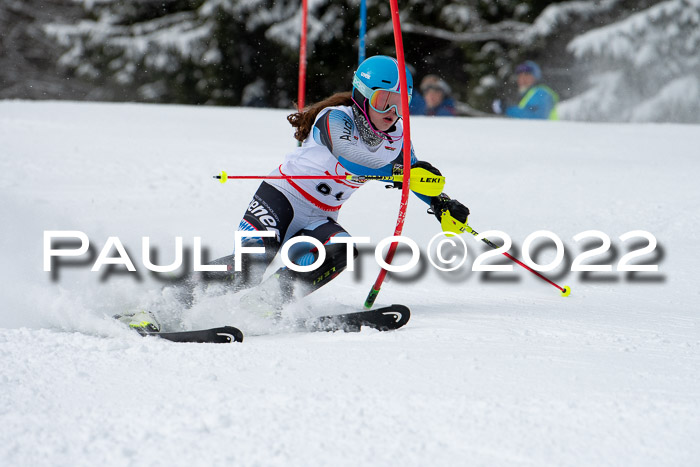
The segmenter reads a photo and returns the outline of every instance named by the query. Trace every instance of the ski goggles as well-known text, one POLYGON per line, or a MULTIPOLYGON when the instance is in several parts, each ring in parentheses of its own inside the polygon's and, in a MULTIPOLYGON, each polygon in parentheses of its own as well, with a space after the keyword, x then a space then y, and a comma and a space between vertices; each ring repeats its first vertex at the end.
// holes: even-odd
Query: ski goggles
MULTIPOLYGON (((370 106, 377 112, 383 114, 388 112, 393 108, 398 116, 402 118, 402 109, 401 95, 399 92, 380 89, 374 91, 371 95, 369 101, 370 106)), ((411 98, 409 96, 409 104, 411 98)))
MULTIPOLYGON (((369 104, 373 110, 381 114, 389 112, 392 108, 395 109, 397 116, 402 117, 402 112, 401 95, 399 91, 393 91, 385 89, 371 89, 356 77, 353 79, 353 85, 365 96, 369 96, 368 98, 369 104)), ((413 95, 409 94, 408 99, 410 105, 413 95)))

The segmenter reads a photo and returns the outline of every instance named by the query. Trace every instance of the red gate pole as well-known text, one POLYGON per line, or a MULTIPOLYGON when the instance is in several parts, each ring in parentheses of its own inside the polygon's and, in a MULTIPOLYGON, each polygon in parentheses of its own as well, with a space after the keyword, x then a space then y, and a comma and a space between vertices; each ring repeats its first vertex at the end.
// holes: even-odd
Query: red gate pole
MULTIPOLYGON (((409 104, 406 71, 399 13, 398 0, 390 0, 396 51, 396 56, 398 64, 402 108, 403 128, 403 180, 401 200, 394 236, 400 236, 403 230, 410 191, 409 189, 411 158, 411 147, 409 113, 409 104)), ((373 305, 388 271, 383 267, 366 299, 364 307, 368 309, 373 305)), ((384 261, 390 265, 398 245, 398 241, 390 244, 390 246, 384 261)))
POLYGON ((307 62, 306 58, 307 34, 307 15, 308 11, 307 4, 307 0, 302 0, 302 19, 300 41, 299 71, 298 80, 299 80, 298 87, 298 96, 297 103, 299 112, 304 108, 305 102, 306 72, 306 68, 307 62))

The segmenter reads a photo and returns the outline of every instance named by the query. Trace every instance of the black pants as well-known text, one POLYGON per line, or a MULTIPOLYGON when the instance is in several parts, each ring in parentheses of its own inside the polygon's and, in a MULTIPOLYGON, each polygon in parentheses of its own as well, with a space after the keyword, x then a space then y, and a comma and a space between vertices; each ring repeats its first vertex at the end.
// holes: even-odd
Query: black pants
MULTIPOLYGON (((290 228, 296 229, 299 224, 296 220, 293 206, 287 197, 273 186, 263 182, 254 195, 239 225, 239 231, 275 231, 275 237, 251 237, 242 243, 246 246, 264 246, 265 254, 241 254, 242 262, 241 271, 235 271, 235 258, 233 254, 216 260, 209 264, 227 266, 227 272, 206 272, 188 279, 186 287, 181 295, 184 303, 191 305, 193 301, 193 291, 198 285, 207 287, 211 283, 225 284, 226 288, 234 292, 257 285, 261 282, 266 269, 279 252, 290 228)), ((347 252, 345 244, 330 244, 329 240, 335 236, 350 236, 333 218, 326 218, 292 232, 290 238, 301 236, 313 237, 325 246, 326 260, 313 271, 301 273, 284 267, 277 271, 279 278, 290 292, 295 289, 303 295, 307 294, 321 287, 334 278, 347 267, 347 252)), ((318 251, 311 243, 303 242, 295 245, 289 251, 289 259, 296 264, 306 265, 315 262, 318 257, 318 251)), ((354 256, 359 255, 355 248, 354 256)), ((297 297, 290 297, 290 301, 297 297)))

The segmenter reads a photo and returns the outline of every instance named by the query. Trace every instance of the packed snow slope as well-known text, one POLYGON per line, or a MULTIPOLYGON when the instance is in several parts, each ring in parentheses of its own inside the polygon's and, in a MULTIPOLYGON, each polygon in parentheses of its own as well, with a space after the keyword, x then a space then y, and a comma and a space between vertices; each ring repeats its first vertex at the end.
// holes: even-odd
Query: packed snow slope
MULTIPOLYGON (((467 119, 411 118, 416 153, 447 175, 446 192, 470 206, 473 229, 506 231, 514 243, 511 252, 521 258, 526 237, 540 229, 561 238, 566 253, 560 266, 546 275, 573 289, 570 297, 516 265, 512 272, 484 273, 471 270, 484 245, 467 235, 468 259, 456 272, 439 272, 423 258, 439 225, 415 196, 410 200, 404 233, 422 247, 420 268, 390 277, 376 304, 402 303, 412 308, 412 320, 401 331, 309 334, 288 332, 240 308, 238 295, 204 296, 192 310, 176 310, 160 296, 166 278, 151 274, 142 263, 142 237, 149 237, 159 264, 170 264, 175 256, 175 237, 182 237, 189 258, 197 236, 212 259, 232 252, 233 233, 259 182, 215 182, 213 174, 267 174, 295 147, 284 111, 172 106, 0 101, 0 261, 0 465, 382 465, 691 466, 700 463, 700 334, 698 281, 700 214, 700 126, 626 125, 467 119), (228 345, 180 344, 141 338, 109 318, 112 314, 152 305, 170 330, 236 325, 248 335, 244 343, 228 345), (66 259, 50 272, 43 271, 44 231, 82 231, 90 238, 91 255, 66 259), (118 237, 138 271, 130 274, 123 266, 90 270, 109 237, 118 237), (658 272, 618 272, 621 257, 650 243, 640 236, 623 242, 619 236, 637 229, 651 233, 659 244, 629 264, 657 264, 658 272), (570 272, 576 257, 603 244, 595 237, 573 240, 578 233, 597 230, 611 239, 611 249, 581 263, 611 265, 609 272, 570 272)), ((360 189, 341 211, 339 222, 354 236, 369 236, 373 244, 363 247, 355 269, 284 313, 294 318, 360 308, 378 272, 372 246, 393 233, 400 195, 375 181, 360 189)), ((528 250, 540 265, 556 259, 553 242, 540 237, 528 250)), ((395 263, 407 262, 408 250, 403 248, 395 263)), ((508 264, 492 257, 484 264, 508 264)))

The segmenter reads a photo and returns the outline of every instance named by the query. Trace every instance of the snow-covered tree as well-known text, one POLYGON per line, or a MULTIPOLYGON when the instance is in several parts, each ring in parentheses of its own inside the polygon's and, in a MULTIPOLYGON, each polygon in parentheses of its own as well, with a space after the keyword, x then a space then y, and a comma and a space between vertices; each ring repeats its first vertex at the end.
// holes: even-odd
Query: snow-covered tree
MULTIPOLYGON (((429 73, 439 74, 449 82, 457 99, 489 112, 491 100, 514 91, 513 66, 525 59, 534 59, 542 65, 546 81, 565 99, 560 106, 561 118, 624 121, 698 121, 700 96, 698 65, 700 0, 498 0, 401 0, 400 5, 406 60, 414 66, 416 82, 429 73)), ((6 51, 0 77, 5 85, 1 95, 11 97, 22 84, 17 57, 40 56, 44 65, 55 62, 62 72, 68 73, 74 90, 83 90, 83 98, 90 99, 291 107, 296 98, 301 7, 301 0, 9 0, 0 7, 0 46, 6 51), (49 22, 42 28, 53 43, 40 36, 38 24, 49 22), (29 13, 36 18, 20 24, 15 18, 26 18, 29 13), (56 56, 56 44, 63 50, 56 56)), ((334 92, 347 90, 357 60, 359 0, 309 0, 308 39, 307 102, 314 102, 334 92)), ((392 26, 388 0, 368 0, 367 55, 395 53, 392 26)), ((44 97, 61 97, 61 85, 52 84, 52 90, 44 97)), ((54 67, 45 74, 60 76, 54 67)))
MULTIPOLYGON (((112 100, 138 100, 239 105, 263 101, 272 106, 289 106, 296 96, 299 37, 301 21, 300 0, 72 0, 82 5, 86 17, 78 22, 48 24, 44 30, 67 49, 57 63, 76 76, 91 81, 94 87, 91 97, 112 100)), ((532 5, 544 2, 517 0, 494 2, 483 0, 411 0, 401 5, 407 60, 415 66, 418 79, 427 73, 438 73, 451 81, 455 90, 467 97, 471 81, 493 67, 498 55, 517 45, 515 38, 535 16, 532 5), (483 54, 480 49, 487 41, 493 45, 483 54)), ((359 0, 310 0, 308 22, 308 101, 317 100, 333 92, 346 89, 357 60, 359 0)), ((395 53, 389 2, 385 0, 368 0, 368 27, 367 54, 395 53)))
POLYGON ((602 121, 639 121, 700 122, 700 0, 637 1, 607 0, 598 2, 567 2, 551 6, 544 11, 528 32, 530 41, 551 37, 553 31, 561 31, 572 23, 585 26, 587 30, 572 37, 566 37, 567 50, 573 57, 571 74, 579 79, 573 83, 576 90, 586 89, 560 105, 560 117, 568 119, 602 121))
POLYGON ((136 1, 84 0, 83 7, 88 17, 78 23, 48 24, 45 29, 49 35, 57 39, 67 50, 60 59, 59 65, 92 82, 105 99, 159 101, 193 103, 241 104, 244 95, 257 94, 245 91, 247 86, 260 87, 260 77, 269 85, 280 87, 279 101, 270 104, 283 104, 291 98, 284 93, 284 81, 293 77, 295 72, 285 65, 293 63, 292 56, 269 41, 265 35, 269 28, 286 20, 295 14, 298 2, 290 0, 254 0, 242 1, 220 0, 140 0, 136 1))
MULTIPOLYGON (((510 86, 509 80, 515 65, 525 54, 524 35, 532 23, 547 5, 559 2, 548 0, 462 0, 442 2, 424 2, 415 0, 410 3, 409 11, 402 19, 402 27, 408 57, 414 57, 419 72, 440 74, 451 84, 459 103, 458 108, 468 115, 483 115, 477 110, 486 110, 490 113, 492 99, 503 95, 510 86)), ((391 32, 390 24, 386 23, 382 32, 391 32)))
POLYGON ((3 0, 0 4, 0 98, 75 98, 86 93, 89 86, 64 76, 55 66, 55 58, 60 52, 59 48, 42 33, 42 27, 46 22, 59 20, 68 21, 81 13, 78 8, 59 0, 3 0))

